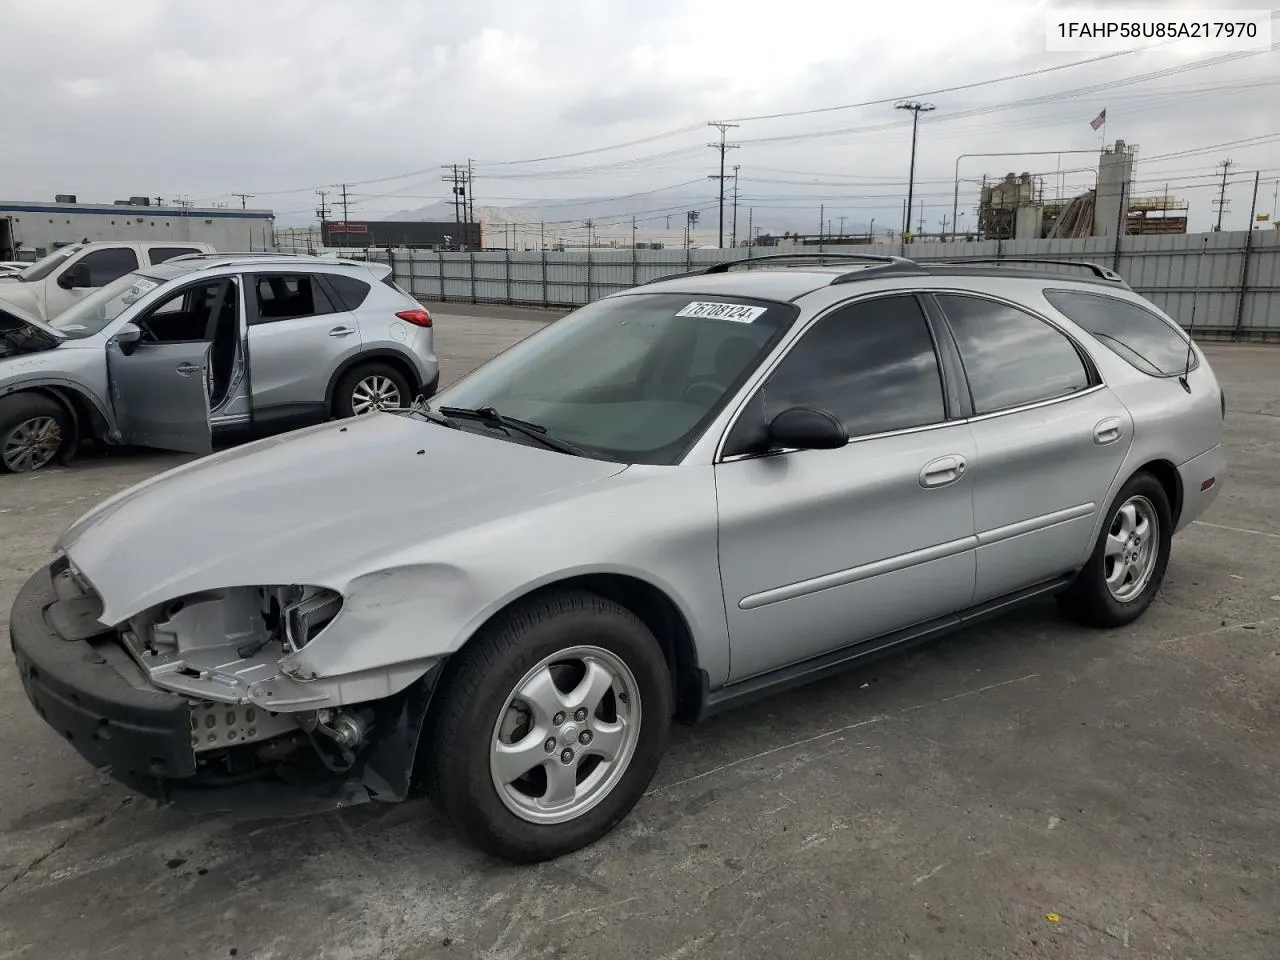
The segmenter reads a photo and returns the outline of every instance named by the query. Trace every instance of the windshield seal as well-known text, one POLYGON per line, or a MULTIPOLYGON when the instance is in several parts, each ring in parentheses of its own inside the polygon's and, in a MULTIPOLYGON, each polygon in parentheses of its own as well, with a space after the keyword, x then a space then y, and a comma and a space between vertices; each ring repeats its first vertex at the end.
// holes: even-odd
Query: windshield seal
POLYGON ((432 397, 432 409, 497 410, 506 418, 532 424, 590 458, 627 464, 676 465, 771 353, 798 317, 801 309, 793 303, 718 293, 648 292, 639 289, 600 299, 540 329, 432 397))

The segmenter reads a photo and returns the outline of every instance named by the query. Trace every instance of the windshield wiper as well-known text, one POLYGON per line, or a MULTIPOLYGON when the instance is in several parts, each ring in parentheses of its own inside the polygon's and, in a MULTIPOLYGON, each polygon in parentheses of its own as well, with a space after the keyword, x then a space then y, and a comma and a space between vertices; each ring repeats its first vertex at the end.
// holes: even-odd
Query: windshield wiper
POLYGON ((576 456, 587 456, 582 449, 569 442, 550 434, 545 426, 505 416, 499 413, 493 406, 477 408, 441 407, 438 413, 451 417, 463 417, 477 420, 486 424, 500 427, 529 437, 541 443, 548 448, 576 456))
POLYGON ((430 422, 442 425, 454 429, 461 429, 460 425, 453 419, 432 409, 421 397, 417 397, 407 408, 399 408, 396 412, 406 413, 410 415, 417 415, 430 422))

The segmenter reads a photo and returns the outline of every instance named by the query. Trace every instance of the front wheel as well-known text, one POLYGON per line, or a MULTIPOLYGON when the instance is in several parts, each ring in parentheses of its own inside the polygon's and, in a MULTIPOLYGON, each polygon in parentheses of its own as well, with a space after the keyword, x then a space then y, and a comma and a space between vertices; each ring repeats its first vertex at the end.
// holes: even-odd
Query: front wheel
POLYGON ((72 433, 72 423, 63 407, 50 397, 32 393, 18 393, 0 400, 0 472, 20 473, 34 471, 46 466, 55 459, 72 433))
POLYGON ((666 746, 671 714, 671 688, 666 662, 655 638, 638 618, 620 605, 586 592, 564 592, 536 600, 502 616, 462 651, 446 677, 429 738, 432 793, 450 821, 477 847, 516 863, 533 863, 569 853, 604 836, 631 811, 652 779, 666 746))
POLYGON ((1127 625, 1141 616, 1153 601, 1161 586, 1170 556, 1173 521, 1168 497, 1161 483, 1149 473, 1138 473, 1124 485, 1112 503, 1092 555, 1070 588, 1057 598, 1064 610, 1087 625, 1104 628, 1127 625))

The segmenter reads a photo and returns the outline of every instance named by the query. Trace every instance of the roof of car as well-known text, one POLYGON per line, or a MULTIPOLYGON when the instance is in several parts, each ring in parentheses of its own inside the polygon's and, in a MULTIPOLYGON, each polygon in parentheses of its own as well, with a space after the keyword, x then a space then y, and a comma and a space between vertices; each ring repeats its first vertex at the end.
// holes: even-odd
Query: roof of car
POLYGON ((369 267, 375 265, 361 261, 311 256, 302 254, 242 253, 218 253, 182 256, 143 268, 140 272, 149 277, 160 280, 170 280, 202 270, 230 265, 243 266, 263 266, 285 269, 346 267, 350 266, 369 267))
POLYGON ((779 300, 795 300, 822 287, 866 281, 947 277, 960 278, 991 277, 1105 285, 1114 290, 1131 291, 1128 285, 1118 273, 1091 262, 1020 258, 919 261, 893 256, 800 253, 765 256, 717 263, 685 274, 656 280, 642 286, 645 292, 673 292, 749 296, 779 300))

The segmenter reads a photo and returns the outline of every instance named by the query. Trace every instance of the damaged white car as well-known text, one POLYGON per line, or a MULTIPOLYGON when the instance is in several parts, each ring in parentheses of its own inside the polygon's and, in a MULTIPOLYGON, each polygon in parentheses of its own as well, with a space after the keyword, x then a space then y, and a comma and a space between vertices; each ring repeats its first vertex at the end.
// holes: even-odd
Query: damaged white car
POLYGON ((1101 267, 1080 278, 1034 265, 924 265, 897 258, 846 258, 843 264, 731 271, 726 264, 605 298, 538 332, 424 404, 266 439, 165 472, 98 505, 64 533, 56 560, 24 585, 11 616, 11 639, 26 693, 40 715, 88 759, 143 789, 274 780, 323 792, 335 803, 402 800, 422 784, 461 832, 484 849, 518 862, 554 857, 598 839, 628 814, 654 776, 672 723, 802 683, 868 657, 922 641, 1034 598, 1050 595, 1088 624, 1117 627, 1139 617, 1160 590, 1173 534, 1205 511, 1221 489, 1223 396, 1206 359, 1178 326, 1101 267))

